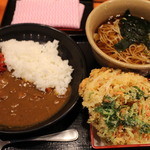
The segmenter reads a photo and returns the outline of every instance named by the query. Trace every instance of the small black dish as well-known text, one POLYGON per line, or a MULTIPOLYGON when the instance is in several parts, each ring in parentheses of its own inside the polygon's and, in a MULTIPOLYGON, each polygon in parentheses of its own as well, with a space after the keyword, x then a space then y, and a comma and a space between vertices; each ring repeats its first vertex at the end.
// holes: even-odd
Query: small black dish
POLYGON ((0 41, 5 41, 11 39, 15 39, 20 41, 23 40, 32 40, 37 42, 44 43, 48 41, 52 41, 55 39, 59 41, 59 45, 58 50, 60 55, 62 59, 68 59, 69 61, 69 65, 71 65, 72 66, 74 70, 72 74, 72 80, 70 84, 72 89, 71 97, 70 98, 66 105, 56 114, 50 118, 46 121, 39 124, 25 129, 17 130, 10 130, 8 131, 0 130, 0 135, 3 135, 24 134, 39 130, 50 126, 55 123, 62 118, 72 109, 79 99, 78 90, 79 85, 83 78, 85 78, 86 74, 86 68, 84 56, 81 50, 78 46, 75 41, 74 41, 65 33, 54 28, 47 26, 39 24, 32 24, 26 23, 28 24, 17 24, 6 26, 0 29, 0 41))

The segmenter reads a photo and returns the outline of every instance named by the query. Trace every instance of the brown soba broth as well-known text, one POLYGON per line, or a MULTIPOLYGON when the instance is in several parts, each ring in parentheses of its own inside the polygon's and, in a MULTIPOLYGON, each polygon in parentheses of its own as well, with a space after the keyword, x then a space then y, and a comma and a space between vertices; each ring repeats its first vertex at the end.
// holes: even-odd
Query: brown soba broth
POLYGON ((129 11, 128 12, 127 10, 123 16, 117 15, 118 16, 108 18, 108 20, 99 26, 94 35, 94 39, 98 47, 105 53, 111 57, 115 59, 126 63, 135 64, 150 64, 150 22, 142 18, 139 18, 131 15, 129 11))

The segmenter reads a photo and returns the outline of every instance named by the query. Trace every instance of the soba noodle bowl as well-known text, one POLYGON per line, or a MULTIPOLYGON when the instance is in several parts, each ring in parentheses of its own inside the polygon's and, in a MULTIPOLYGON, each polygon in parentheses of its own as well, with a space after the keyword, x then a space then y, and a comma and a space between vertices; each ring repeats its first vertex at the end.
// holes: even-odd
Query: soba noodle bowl
MULTIPOLYGON (((115 59, 126 63, 135 64, 150 64, 150 51, 149 47, 142 42, 141 43, 139 42, 131 43, 126 49, 122 50, 117 50, 115 46, 119 42, 124 40, 124 37, 122 36, 120 24, 122 18, 124 17, 114 17, 110 19, 99 27, 94 35, 94 39, 98 47, 105 53, 111 57, 115 59)), ((147 33, 148 40, 147 40, 149 43, 150 45, 150 33, 147 33)), ((148 25, 148 29, 150 26, 150 22, 147 21, 148 25)), ((140 18, 139 17, 140 21, 144 21, 145 20, 140 18)), ((126 41, 122 44, 128 44, 126 41)), ((132 35, 133 37, 137 35, 132 35)), ((149 28, 148 30, 150 30, 149 28)))

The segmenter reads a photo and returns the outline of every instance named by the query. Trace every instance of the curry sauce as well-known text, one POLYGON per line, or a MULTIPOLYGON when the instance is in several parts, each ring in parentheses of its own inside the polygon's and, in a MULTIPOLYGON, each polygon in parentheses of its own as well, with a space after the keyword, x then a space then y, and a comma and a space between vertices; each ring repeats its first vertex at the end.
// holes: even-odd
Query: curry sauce
POLYGON ((39 91, 39 90, 35 88, 34 84, 25 81, 21 79, 18 79, 12 76, 11 72, 5 71, 0 73, 0 128, 3 129, 4 127, 11 128, 15 128, 19 127, 20 128, 24 128, 28 126, 32 126, 48 119, 55 114, 66 104, 69 99, 71 91, 71 88, 69 87, 65 95, 61 96, 56 95, 53 89, 47 89, 46 92, 39 91))

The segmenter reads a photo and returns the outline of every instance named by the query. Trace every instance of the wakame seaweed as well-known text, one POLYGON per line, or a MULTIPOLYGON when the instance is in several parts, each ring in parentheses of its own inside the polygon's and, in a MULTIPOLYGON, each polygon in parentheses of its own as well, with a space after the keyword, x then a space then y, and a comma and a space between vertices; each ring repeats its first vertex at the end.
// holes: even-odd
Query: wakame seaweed
POLYGON ((123 39, 113 46, 119 51, 122 51, 128 48, 129 48, 130 45, 136 43, 134 44, 138 44, 142 43, 146 45, 149 50, 150 48, 150 22, 144 19, 134 16, 131 15, 129 10, 127 10, 124 15, 121 19, 119 23, 120 31, 123 38, 123 39))

